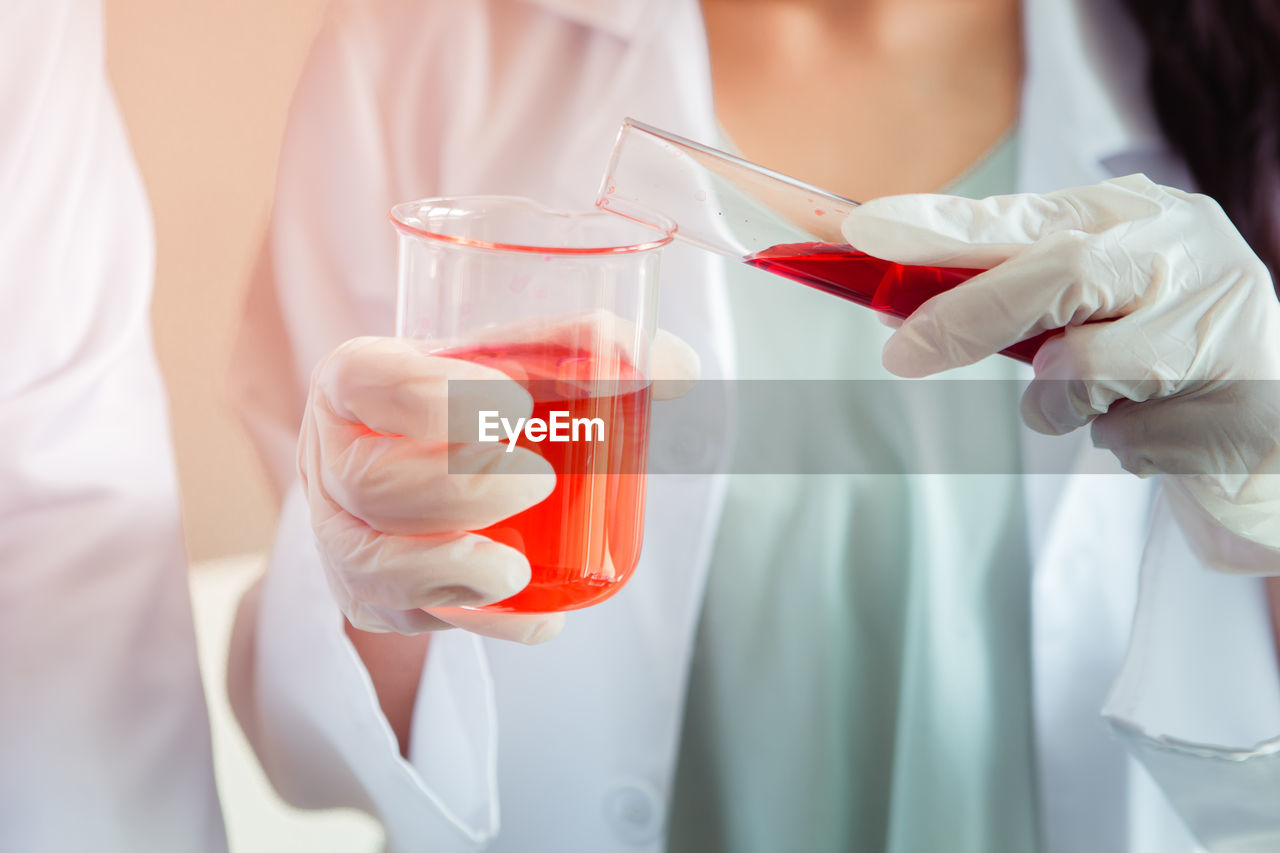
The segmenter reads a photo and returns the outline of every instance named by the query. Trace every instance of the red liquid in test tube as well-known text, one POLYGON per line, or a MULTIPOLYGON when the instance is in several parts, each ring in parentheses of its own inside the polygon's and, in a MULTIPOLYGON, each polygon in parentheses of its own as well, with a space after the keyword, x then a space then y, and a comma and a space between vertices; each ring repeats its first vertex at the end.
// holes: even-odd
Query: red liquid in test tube
MULTIPOLYGON (((777 245, 744 259, 746 263, 763 270, 790 278, 825 292, 904 319, 929 299, 966 281, 984 270, 900 264, 872 257, 845 244, 817 242, 777 245)), ((1004 355, 1029 363, 1041 345, 1059 331, 1047 331, 1013 345, 1002 351, 1004 355)))

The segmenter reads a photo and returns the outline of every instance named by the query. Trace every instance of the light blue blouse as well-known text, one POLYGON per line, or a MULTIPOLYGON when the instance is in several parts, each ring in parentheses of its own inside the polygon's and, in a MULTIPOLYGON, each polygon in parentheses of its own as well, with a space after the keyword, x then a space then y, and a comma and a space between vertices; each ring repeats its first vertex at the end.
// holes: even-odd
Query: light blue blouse
MULTIPOLYGON (((691 674, 669 835, 670 853, 935 853, 1028 853, 1036 848, 1029 644, 1029 562, 1017 475, 737 475, 732 481, 712 563, 691 674)), ((742 378, 890 379, 880 364, 880 350, 889 333, 872 311, 743 266, 730 269, 729 291, 742 378)), ((902 428, 908 414, 892 400, 873 408, 849 405, 847 429, 906 461, 919 453, 939 452, 948 414, 941 400, 935 413, 912 409, 913 429, 902 428)), ((947 191, 975 197, 1009 191, 1014 187, 1017 141, 1013 133, 947 191)), ((1007 470, 1018 470, 1018 386, 1010 380, 1005 403, 990 413, 990 441, 1008 452, 1007 470)), ((996 357, 954 373, 955 378, 1016 379, 1015 363, 996 357)))

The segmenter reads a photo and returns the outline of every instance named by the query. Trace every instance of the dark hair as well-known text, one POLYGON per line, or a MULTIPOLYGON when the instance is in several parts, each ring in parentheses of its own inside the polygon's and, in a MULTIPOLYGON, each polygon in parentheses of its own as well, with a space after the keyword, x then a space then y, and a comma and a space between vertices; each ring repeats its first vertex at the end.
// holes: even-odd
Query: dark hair
POLYGON ((1123 0, 1146 37, 1149 48, 1149 86, 1157 116, 1165 136, 1186 161, 1201 191, 1217 199, 1258 255, 1269 266, 1280 291, 1280 4, 1273 0, 1123 0))

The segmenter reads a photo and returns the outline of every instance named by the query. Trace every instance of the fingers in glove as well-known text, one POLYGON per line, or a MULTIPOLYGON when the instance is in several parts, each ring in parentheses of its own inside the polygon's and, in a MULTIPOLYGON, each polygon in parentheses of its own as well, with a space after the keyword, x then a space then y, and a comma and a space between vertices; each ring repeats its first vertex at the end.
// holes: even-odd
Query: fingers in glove
POLYGON ((488 444, 437 444, 367 433, 341 448, 328 452, 319 468, 322 488, 342 509, 383 533, 430 534, 449 531, 481 529, 536 505, 552 493, 557 478, 551 465, 540 454, 523 447, 510 448, 505 441, 488 444))
POLYGON ((426 441, 447 441, 450 427, 473 427, 480 410, 498 410, 525 417, 532 411, 532 400, 526 390, 501 371, 466 361, 423 354, 421 343, 399 338, 356 338, 341 345, 317 368, 312 385, 312 407, 318 416, 321 438, 327 438, 330 432, 358 434, 367 431, 388 435, 403 435, 426 441), (449 383, 467 380, 491 380, 465 382, 450 389, 449 383))
POLYGON ((650 372, 653 382, 653 399, 658 400, 676 399, 688 393, 697 382, 701 374, 700 359, 696 351, 684 340, 666 330, 658 329, 652 346, 650 372))
POLYGON ((1249 500, 1241 492, 1255 475, 1265 480, 1264 472, 1276 470, 1280 462, 1280 445, 1275 424, 1280 423, 1280 395, 1274 381, 1224 381, 1205 384, 1190 393, 1154 400, 1141 406, 1122 402, 1094 421, 1092 432, 1095 445, 1113 452, 1127 471, 1144 476, 1157 473, 1204 478, 1218 486, 1222 500, 1249 500), (1224 429, 1225 413, 1230 413, 1230 429, 1224 429))
POLYGON ((434 617, 459 628, 484 636, 532 645, 543 643, 557 636, 563 628, 566 615, 562 613, 508 613, 468 610, 459 608, 433 608, 429 613, 434 617))
POLYGON ((1117 316, 1153 282, 1115 251, 1117 237, 1092 237, 1079 231, 1054 233, 1010 260, 930 299, 914 312, 885 344, 882 357, 885 367, 899 376, 920 377, 975 362, 1042 332, 1117 316))
POLYGON ((351 611, 344 614, 356 629, 376 633, 393 633, 412 635, 448 629, 457 628, 488 637, 531 645, 543 643, 557 636, 563 628, 566 616, 562 613, 497 613, 457 608, 439 608, 428 611, 416 609, 402 610, 353 601, 351 611))
POLYGON ((1142 351, 1140 335, 1136 335, 1128 318, 1110 322, 1066 328, 1063 335, 1051 339, 1042 346, 1035 359, 1036 377, 1024 392, 1021 403, 1022 417, 1029 427, 1045 434, 1064 434, 1085 425, 1109 410, 1119 400, 1140 402, 1169 393, 1176 382, 1177 376, 1162 377, 1150 370, 1150 361, 1142 351))
POLYGON ((378 532, 320 497, 312 500, 312 524, 331 583, 342 602, 357 602, 399 610, 418 608, 483 605, 506 599, 523 589, 530 580, 530 566, 522 552, 476 534, 460 532, 421 536, 400 536, 378 532))
POLYGON ((1065 230, 1097 235, 1123 222, 1159 215, 1168 192, 1140 174, 1092 185, 1045 194, 1014 194, 974 200, 953 196, 924 194, 893 196, 872 200, 853 209, 841 227, 848 244, 873 256, 899 263, 987 269, 1011 258, 1033 243, 1065 230))
POLYGON ((345 616, 352 626, 362 631, 373 633, 396 633, 408 636, 453 628, 455 626, 432 615, 427 611, 416 609, 400 610, 347 599, 335 589, 335 599, 346 602, 342 607, 345 616))

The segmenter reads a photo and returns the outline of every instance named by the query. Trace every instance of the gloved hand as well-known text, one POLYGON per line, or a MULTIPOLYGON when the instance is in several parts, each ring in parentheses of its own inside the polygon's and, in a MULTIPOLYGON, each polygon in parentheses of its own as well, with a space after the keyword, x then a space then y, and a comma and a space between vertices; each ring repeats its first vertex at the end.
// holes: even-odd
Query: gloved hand
MULTIPOLYGON (((563 626, 563 614, 494 613, 464 609, 510 598, 530 581, 530 564, 520 551, 473 533, 537 504, 552 492, 556 476, 542 456, 519 446, 509 453, 506 444, 448 444, 449 424, 475 426, 479 410, 492 409, 527 418, 534 403, 524 388, 498 370, 465 361, 424 354, 423 344, 407 339, 366 337, 345 342, 314 370, 299 443, 298 465, 310 507, 312 524, 331 591, 351 624, 362 630, 411 634, 456 626, 488 636, 534 644, 554 637, 563 626), (449 380, 494 380, 465 384, 463 393, 446 394, 449 380)), ((525 341, 568 337, 582 344, 587 334, 607 344, 589 347, 595 353, 626 351, 635 330, 612 315, 589 315, 555 325, 531 324, 508 332, 525 341)), ((678 393, 698 375, 698 357, 684 342, 660 330, 651 351, 651 376, 674 381, 654 384, 654 395, 678 393)))
POLYGON ((975 362, 1042 331, 1066 327, 1064 333, 1047 341, 1034 358, 1035 377, 1022 398, 1022 418, 1037 431, 1061 435, 1091 422, 1094 444, 1112 451, 1126 469, 1139 475, 1172 474, 1171 483, 1226 530, 1269 549, 1280 549, 1280 330, 1280 309, 1269 273, 1213 199, 1157 185, 1139 174, 1090 186, 1040 195, 1011 195, 975 201, 935 194, 880 198, 854 209, 842 226, 845 237, 856 248, 895 262, 989 269, 965 283, 924 303, 891 337, 883 350, 884 367, 901 376, 918 377, 975 362))

